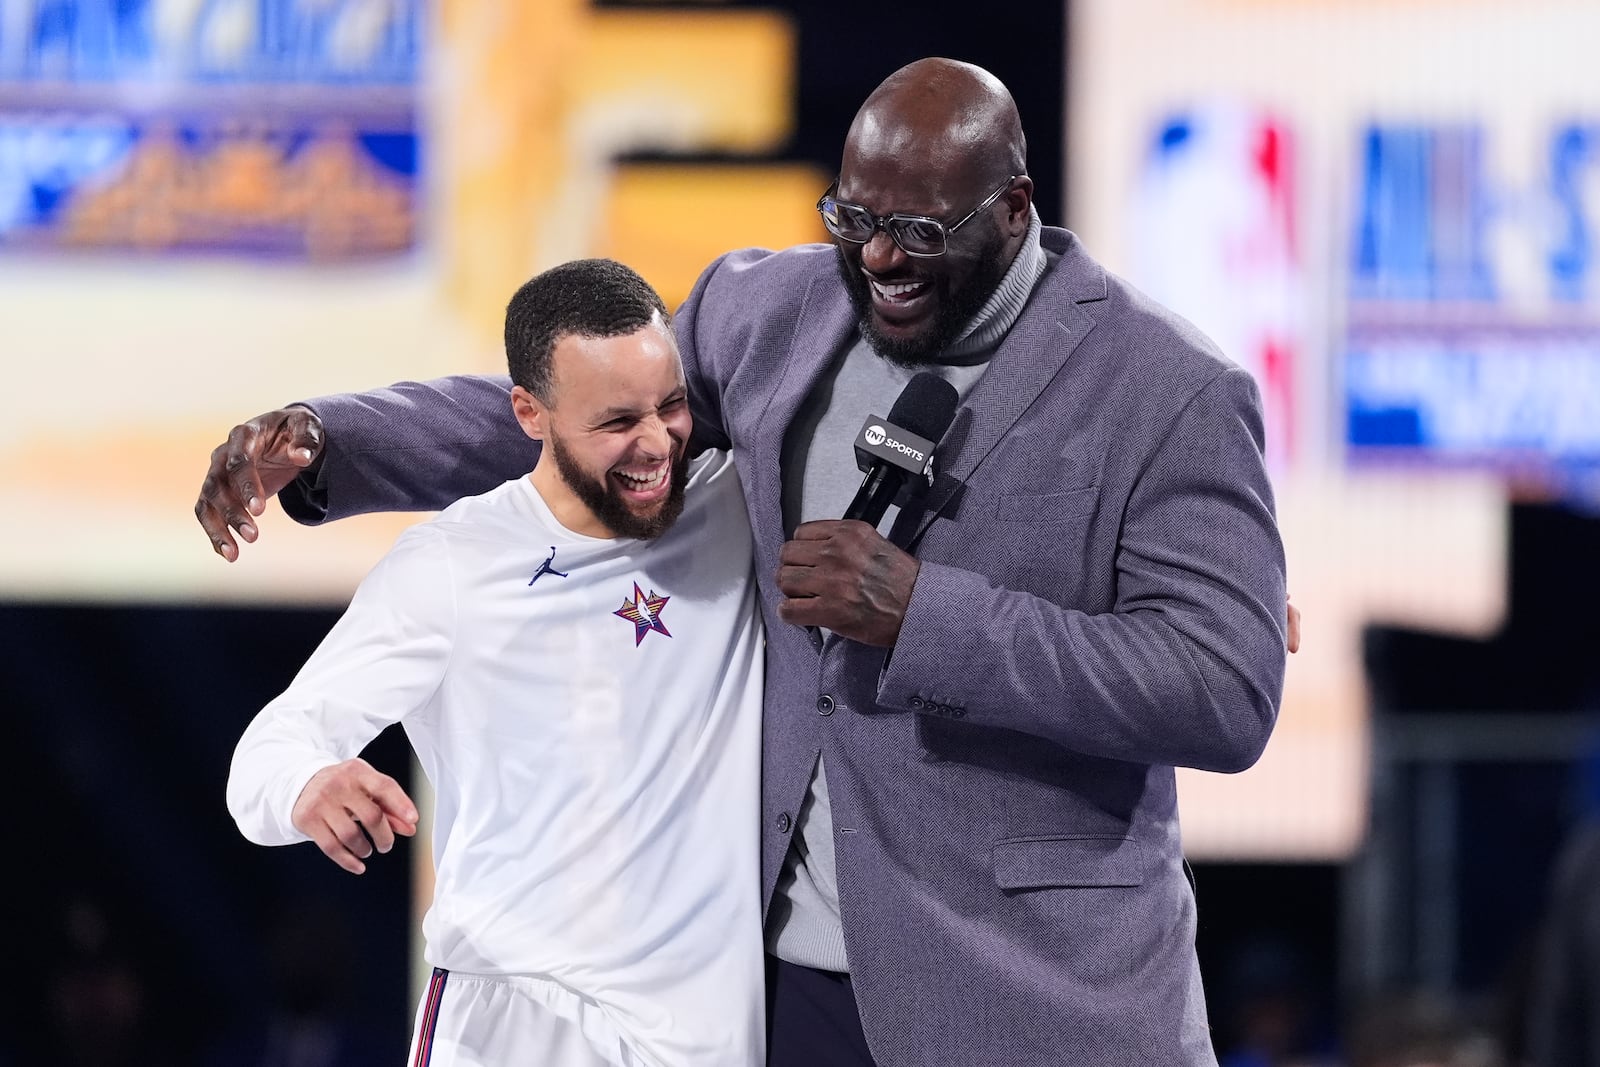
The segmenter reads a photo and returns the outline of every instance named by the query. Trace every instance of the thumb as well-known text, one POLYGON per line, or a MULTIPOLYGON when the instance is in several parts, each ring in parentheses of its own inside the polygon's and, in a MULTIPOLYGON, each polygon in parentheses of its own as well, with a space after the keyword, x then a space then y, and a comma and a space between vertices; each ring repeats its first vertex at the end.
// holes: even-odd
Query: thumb
POLYGON ((403 790, 391 779, 370 794, 374 802, 378 804, 391 828, 397 833, 410 836, 415 833, 419 816, 416 806, 403 790))
POLYGON ((385 817, 391 831, 398 835, 409 837, 415 836, 418 828, 415 819, 405 820, 394 814, 386 812, 385 817))
POLYGON ((320 418, 307 408, 292 408, 293 414, 288 422, 289 439, 287 449, 289 461, 301 467, 309 466, 320 454, 324 446, 325 438, 320 418))

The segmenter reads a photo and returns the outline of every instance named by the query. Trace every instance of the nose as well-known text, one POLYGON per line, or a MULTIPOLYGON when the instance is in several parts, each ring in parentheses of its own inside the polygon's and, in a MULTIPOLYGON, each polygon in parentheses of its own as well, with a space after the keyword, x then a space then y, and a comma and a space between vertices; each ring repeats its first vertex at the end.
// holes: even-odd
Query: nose
POLYGON ((902 264, 907 256, 885 229, 880 227, 862 247, 862 264, 865 269, 875 274, 887 274, 902 264))
POLYGON ((667 457, 673 450, 673 439, 667 424, 656 412, 639 422, 638 447, 647 457, 657 460, 667 457))

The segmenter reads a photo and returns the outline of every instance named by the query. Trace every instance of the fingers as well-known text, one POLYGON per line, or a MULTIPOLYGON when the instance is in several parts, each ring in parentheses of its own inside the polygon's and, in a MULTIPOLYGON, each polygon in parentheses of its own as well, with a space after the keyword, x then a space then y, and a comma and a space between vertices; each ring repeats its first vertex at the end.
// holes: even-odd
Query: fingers
POLYGON ((824 521, 802 524, 795 532, 796 540, 787 541, 780 549, 780 565, 776 573, 777 586, 787 597, 814 597, 822 594, 828 584, 836 584, 840 569, 836 566, 829 566, 829 558, 833 549, 832 532, 824 521), (819 530, 824 536, 817 537, 819 530))
POLYGON ((792 597, 780 601, 777 608, 779 617, 786 623, 800 627, 815 626, 833 628, 837 621, 838 610, 835 604, 822 597, 812 596, 792 597))
MULTIPOLYGON (((237 427, 230 432, 222 460, 224 475, 231 494, 231 499, 244 507, 250 516, 259 516, 265 508, 264 492, 258 471, 258 465, 269 442, 270 434, 261 432, 258 419, 237 427)), ((230 524, 234 524, 234 516, 229 516, 230 524)))
POLYGON ((777 588, 787 597, 807 598, 848 595, 859 581, 859 563, 851 558, 835 538, 822 540, 789 541, 780 550, 780 564, 776 573, 777 588))
POLYGON ((415 819, 407 820, 397 815, 385 813, 390 830, 395 834, 402 836, 411 837, 417 833, 417 823, 415 819))
POLYGON ((1290 600, 1287 605, 1287 651, 1292 654, 1298 651, 1301 639, 1301 612, 1290 600))
POLYGON ((865 533, 876 534, 876 528, 869 524, 858 520, 825 519, 806 522, 796 527, 790 543, 830 539, 835 536, 848 535, 859 536, 865 533))
POLYGON ((238 547, 230 531, 235 530, 248 542, 254 542, 258 534, 252 518, 261 511, 262 488, 255 472, 255 454, 260 436, 251 422, 233 428, 225 442, 214 450, 196 507, 196 515, 217 553, 230 562, 238 558, 238 547))
POLYGON ((811 565, 802 565, 782 564, 776 572, 777 586, 784 595, 790 597, 813 597, 821 594, 828 581, 826 574, 821 568, 811 565))
POLYGON ((792 540, 783 544, 780 549, 779 559, 781 565, 797 567, 816 567, 822 560, 823 554, 822 549, 826 542, 819 540, 808 540, 804 541, 792 540))
POLYGON ((778 604, 778 616, 791 625, 820 627, 864 644, 891 648, 898 638, 919 569, 916 559, 883 538, 867 523, 827 520, 802 525, 780 551, 780 562, 775 578, 785 598, 778 604))
POLYGON ((228 562, 234 562, 238 557, 238 547, 233 538, 226 519, 223 514, 212 502, 213 489, 212 480, 208 477, 202 486, 201 496, 195 505, 195 515, 211 543, 215 552, 228 562))
POLYGON ((233 428, 224 443, 214 450, 194 511, 218 555, 231 562, 238 558, 239 548, 233 532, 248 543, 260 536, 254 519, 265 511, 266 502, 316 460, 326 441, 320 419, 308 408, 294 407, 267 412, 233 428))
POLYGON ((343 817, 332 815, 325 819, 311 836, 323 853, 344 869, 358 875, 364 873, 366 868, 363 860, 372 854, 373 845, 359 823, 347 813, 343 817))
POLYGON ((264 509, 264 493, 256 468, 261 437, 254 420, 231 429, 226 441, 212 452, 209 466, 195 509, 196 515, 217 553, 231 563, 238 558, 238 546, 231 533, 235 529, 246 542, 254 542, 258 534, 252 518, 264 509))
POLYGON ((396 833, 409 837, 416 832, 417 809, 396 781, 357 758, 318 771, 303 789, 291 815, 294 825, 312 839, 333 862, 354 874, 365 873, 365 861, 375 852, 387 854, 393 847, 396 833))
POLYGON ((795 567, 833 567, 859 566, 859 562, 878 545, 886 542, 874 528, 863 522, 839 520, 815 520, 796 527, 793 538, 780 547, 780 564, 795 567))
MULTIPOLYGON (((828 572, 820 566, 822 562, 821 541, 816 540, 787 541, 780 549, 780 564, 776 573, 777 586, 786 599, 778 604, 778 614, 784 621, 796 626, 817 625, 811 618, 819 608, 816 600, 824 591, 828 572)), ((802 526, 796 530, 797 538, 806 525, 802 526)))
POLYGON ((384 825, 386 843, 373 839, 379 851, 386 853, 392 847, 394 834, 410 837, 416 833, 418 816, 416 807, 397 782, 386 776, 379 775, 382 780, 377 787, 370 790, 369 795, 381 814, 384 825))

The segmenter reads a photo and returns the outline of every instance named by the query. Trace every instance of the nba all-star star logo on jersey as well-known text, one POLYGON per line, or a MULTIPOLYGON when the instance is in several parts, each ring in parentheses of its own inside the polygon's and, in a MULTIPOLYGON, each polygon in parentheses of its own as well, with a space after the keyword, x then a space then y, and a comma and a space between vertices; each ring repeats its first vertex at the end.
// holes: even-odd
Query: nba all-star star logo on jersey
POLYGON ((641 643, 647 633, 653 630, 667 637, 672 636, 661 620, 661 614, 671 597, 659 596, 653 589, 646 597, 636 581, 633 586, 633 598, 629 600, 625 598, 622 607, 613 614, 633 623, 636 629, 635 638, 636 647, 641 643))

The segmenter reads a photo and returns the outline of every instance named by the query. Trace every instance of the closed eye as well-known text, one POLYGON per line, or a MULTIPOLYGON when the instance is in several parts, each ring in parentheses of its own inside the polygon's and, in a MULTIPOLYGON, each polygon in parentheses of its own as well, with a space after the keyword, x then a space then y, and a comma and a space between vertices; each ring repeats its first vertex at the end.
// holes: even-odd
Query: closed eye
MULTIPOLYGON (((600 431, 609 432, 620 432, 631 428, 641 421, 646 415, 634 413, 620 413, 597 424, 595 428, 600 431)), ((656 415, 666 415, 683 409, 687 404, 687 394, 678 393, 661 402, 655 410, 656 415)))

